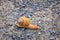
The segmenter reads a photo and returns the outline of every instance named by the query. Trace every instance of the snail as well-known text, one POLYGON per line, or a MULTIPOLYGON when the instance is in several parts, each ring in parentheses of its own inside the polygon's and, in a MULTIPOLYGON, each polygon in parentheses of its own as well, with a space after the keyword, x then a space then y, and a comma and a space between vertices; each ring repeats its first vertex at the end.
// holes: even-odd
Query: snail
POLYGON ((27 28, 32 29, 38 29, 39 27, 40 26, 30 24, 30 20, 24 16, 23 16, 18 19, 18 23, 16 25, 19 27, 27 28))

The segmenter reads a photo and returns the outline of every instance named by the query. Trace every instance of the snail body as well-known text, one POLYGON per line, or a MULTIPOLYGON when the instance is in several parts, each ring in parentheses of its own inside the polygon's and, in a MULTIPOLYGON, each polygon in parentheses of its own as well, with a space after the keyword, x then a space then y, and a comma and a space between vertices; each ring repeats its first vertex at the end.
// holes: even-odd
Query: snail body
POLYGON ((40 28, 36 25, 33 25, 31 24, 27 27, 34 30, 40 28))
POLYGON ((18 23, 16 24, 18 27, 22 27, 32 29, 38 29, 39 27, 35 25, 30 24, 30 20, 24 16, 22 18, 21 16, 18 20, 18 23))

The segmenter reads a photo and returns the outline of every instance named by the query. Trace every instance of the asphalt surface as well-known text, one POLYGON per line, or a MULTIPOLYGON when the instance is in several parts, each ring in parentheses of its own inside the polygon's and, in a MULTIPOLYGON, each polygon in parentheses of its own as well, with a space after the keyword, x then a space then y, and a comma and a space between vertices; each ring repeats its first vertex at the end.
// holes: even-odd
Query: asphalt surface
POLYGON ((0 40, 60 40, 60 1, 58 0, 0 0, 0 40), (25 16, 30 19, 30 23, 36 25, 40 27, 40 29, 36 30, 27 29, 23 28, 19 28, 14 24, 16 24, 19 17, 22 17, 20 16, 25 16))

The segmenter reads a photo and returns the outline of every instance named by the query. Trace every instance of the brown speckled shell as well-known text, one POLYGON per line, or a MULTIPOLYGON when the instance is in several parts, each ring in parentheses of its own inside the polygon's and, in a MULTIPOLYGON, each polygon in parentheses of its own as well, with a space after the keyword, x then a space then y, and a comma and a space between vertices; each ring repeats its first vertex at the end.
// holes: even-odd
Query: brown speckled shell
POLYGON ((18 19, 18 23, 22 26, 28 26, 30 23, 29 19, 24 16, 18 19))

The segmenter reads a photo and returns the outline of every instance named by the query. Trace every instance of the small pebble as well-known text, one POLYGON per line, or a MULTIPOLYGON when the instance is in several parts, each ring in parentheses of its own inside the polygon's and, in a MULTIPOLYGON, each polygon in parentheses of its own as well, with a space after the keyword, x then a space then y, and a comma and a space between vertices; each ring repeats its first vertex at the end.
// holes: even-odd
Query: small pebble
POLYGON ((41 33, 42 32, 38 32, 39 36, 41 33))
POLYGON ((54 35, 57 33, 53 32, 49 34, 52 36, 56 36, 54 35))
POLYGON ((54 37, 50 37, 50 40, 55 40, 55 38, 54 37))

